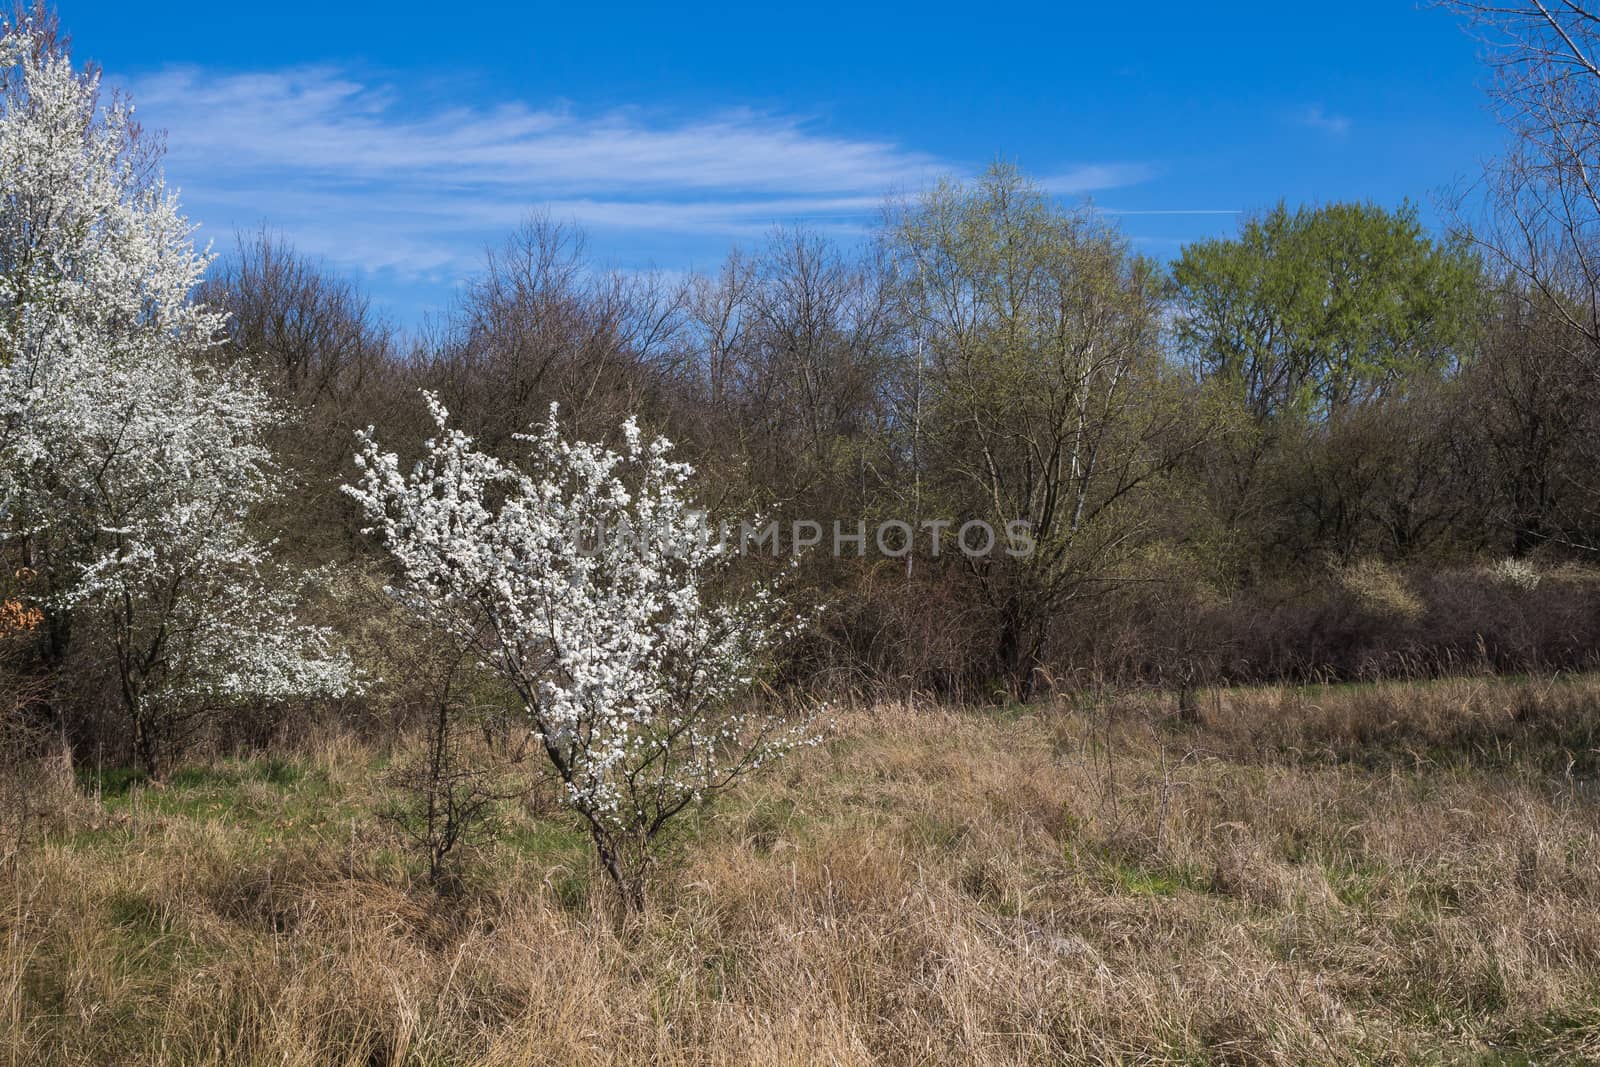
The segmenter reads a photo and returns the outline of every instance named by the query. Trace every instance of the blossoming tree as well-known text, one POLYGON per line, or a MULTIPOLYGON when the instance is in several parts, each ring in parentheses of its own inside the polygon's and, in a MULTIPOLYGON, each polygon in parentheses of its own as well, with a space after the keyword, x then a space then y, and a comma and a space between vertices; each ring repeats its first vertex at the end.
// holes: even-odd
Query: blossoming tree
POLYGON ((278 416, 267 396, 243 371, 220 360, 213 345, 225 317, 190 298, 210 258, 193 247, 189 225, 162 183, 157 148, 140 134, 126 100, 102 101, 97 76, 77 70, 48 25, 0 26, 0 544, 12 565, 33 574, 50 664, 60 667, 70 642, 87 640, 112 668, 136 758, 155 774, 211 710, 239 700, 341 693, 353 685, 349 662, 329 653, 327 632, 295 623, 293 596, 270 580, 270 554, 250 533, 249 517, 277 485, 263 433, 278 416))
POLYGON ((397 456, 380 450, 370 430, 363 435, 357 459, 364 475, 348 488, 395 559, 402 581, 397 592, 421 613, 475 648, 483 664, 512 686, 532 730, 629 911, 641 907, 651 846, 673 816, 806 740, 806 727, 752 711, 744 701, 763 653, 787 630, 769 588, 758 586, 739 599, 715 600, 709 592, 728 561, 723 545, 711 541, 688 496, 691 467, 669 460, 670 445, 663 437, 647 441, 632 420, 622 426, 622 451, 562 438, 554 409, 537 432, 518 438, 531 449, 526 465, 510 464, 479 450, 471 436, 449 428, 443 405, 429 395, 437 432, 410 473, 402 473, 397 456))

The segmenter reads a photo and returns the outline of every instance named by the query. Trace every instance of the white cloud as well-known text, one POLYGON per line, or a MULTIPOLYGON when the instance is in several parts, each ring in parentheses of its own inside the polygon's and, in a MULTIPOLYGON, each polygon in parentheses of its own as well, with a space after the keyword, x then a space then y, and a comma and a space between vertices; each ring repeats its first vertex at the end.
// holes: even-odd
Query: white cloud
POLYGON ((836 191, 892 182, 919 173, 935 161, 885 143, 832 138, 808 133, 799 122, 738 110, 673 126, 651 128, 626 111, 582 119, 568 110, 536 110, 517 102, 483 109, 453 108, 413 117, 403 115, 393 89, 367 87, 333 71, 312 69, 282 73, 211 77, 193 69, 166 73, 134 83, 133 91, 141 109, 166 118, 179 154, 216 153, 232 168, 284 165, 354 180, 441 180, 516 187, 534 183, 547 190, 605 191, 647 185, 660 188, 836 191))
POLYGON ((1242 209, 1196 208, 1123 209, 1102 207, 1098 209, 1104 214, 1122 216, 1231 216, 1245 213, 1242 209))
POLYGON ((1049 192, 1059 196, 1077 196, 1098 191, 1138 184, 1155 176, 1154 169, 1143 163, 1102 163, 1079 165, 1046 177, 1039 183, 1049 192))
POLYGON ((1342 138, 1348 135, 1351 129, 1351 121, 1348 117, 1327 112, 1322 105, 1314 105, 1305 109, 1296 116, 1296 122, 1300 125, 1316 130, 1336 138, 1342 138))
MULTIPOLYGON (((887 191, 919 187, 938 174, 963 171, 961 167, 890 141, 829 135, 801 118, 740 109, 690 118, 670 118, 631 108, 588 116, 568 107, 540 108, 514 101, 489 106, 424 107, 392 85, 374 84, 329 67, 233 75, 186 67, 140 78, 127 84, 147 125, 168 131, 168 177, 183 190, 186 207, 217 238, 232 228, 269 224, 309 252, 358 268, 445 279, 470 271, 484 246, 536 209, 589 227, 669 244, 673 234, 725 242, 761 234, 778 221, 806 220, 819 227, 858 231, 871 224, 887 191)), ((1137 164, 1091 164, 1068 169, 1044 184, 1061 196, 1142 182, 1151 172, 1137 164)))

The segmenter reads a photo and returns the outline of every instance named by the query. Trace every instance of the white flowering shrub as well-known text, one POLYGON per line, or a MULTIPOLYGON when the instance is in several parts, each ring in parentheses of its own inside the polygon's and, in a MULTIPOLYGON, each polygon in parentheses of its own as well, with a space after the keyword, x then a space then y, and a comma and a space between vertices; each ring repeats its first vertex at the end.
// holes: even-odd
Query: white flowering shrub
POLYGON ((264 433, 278 416, 264 392, 241 372, 221 362, 212 348, 225 316, 190 299, 210 259, 192 245, 190 228, 161 182, 158 154, 140 137, 127 101, 102 103, 96 76, 78 71, 49 34, 24 25, 0 31, 0 541, 12 565, 36 574, 49 662, 59 667, 70 643, 90 637, 115 668, 117 696, 130 723, 132 749, 153 774, 210 711, 237 701, 337 694, 354 682, 348 661, 329 653, 327 632, 295 623, 293 598, 271 582, 268 550, 249 534, 249 516, 276 486, 264 433))
POLYGON ((1496 583, 1518 589, 1525 592, 1530 592, 1537 588, 1540 583, 1541 577, 1536 567, 1526 559, 1504 558, 1486 567, 1487 576, 1496 583))
POLYGON ((530 451, 520 467, 482 452, 468 435, 448 427, 445 408, 427 396, 438 430, 409 474, 365 432, 357 459, 363 473, 358 485, 347 487, 392 555, 403 581, 396 591, 419 612, 476 649, 483 664, 510 684, 565 793, 565 801, 589 830, 600 860, 630 908, 640 907, 651 846, 671 817, 806 740, 806 727, 750 710, 746 700, 764 654, 787 629, 769 587, 757 586, 736 599, 718 600, 708 594, 729 560, 722 544, 712 542, 688 497, 691 467, 670 460, 666 439, 645 440, 632 420, 622 427, 622 451, 562 439, 554 408, 543 426, 519 439, 530 451))

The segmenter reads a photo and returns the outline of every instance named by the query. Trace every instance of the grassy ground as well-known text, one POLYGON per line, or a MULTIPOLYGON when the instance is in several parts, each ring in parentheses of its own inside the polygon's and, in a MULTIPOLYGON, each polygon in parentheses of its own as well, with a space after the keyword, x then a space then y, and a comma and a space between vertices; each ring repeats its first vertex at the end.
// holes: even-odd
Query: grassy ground
POLYGON ((834 738, 695 818, 687 848, 659 876, 649 917, 619 933, 581 837, 544 803, 507 809, 499 840, 473 860, 469 889, 452 901, 435 898, 376 818, 379 753, 335 739, 298 754, 190 768, 159 790, 112 776, 82 781, 46 833, 0 876, 0 1063, 457 1064, 1569 1063, 1600 1060, 1600 795, 1600 683, 1517 681, 1214 694, 1203 725, 1184 727, 1149 697, 995 713, 890 705, 841 713, 834 738))

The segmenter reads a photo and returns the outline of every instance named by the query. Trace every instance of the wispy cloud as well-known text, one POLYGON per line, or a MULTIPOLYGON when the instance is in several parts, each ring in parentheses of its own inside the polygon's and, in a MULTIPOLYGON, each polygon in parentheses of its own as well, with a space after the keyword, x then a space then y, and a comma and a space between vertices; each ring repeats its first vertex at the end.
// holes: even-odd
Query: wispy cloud
POLYGON ((1039 183, 1045 190, 1057 196, 1070 197, 1138 184, 1150 180, 1157 173, 1151 165, 1140 163, 1098 163, 1078 165, 1045 177, 1039 183))
MULTIPOLYGON (((741 109, 684 118, 627 109, 595 114, 518 102, 427 109, 392 85, 374 83, 330 67, 231 75, 186 67, 136 79, 128 85, 147 124, 168 131, 168 170, 193 214, 210 224, 209 233, 267 222, 308 251, 369 270, 387 269, 418 276, 456 277, 474 265, 483 246, 536 209, 598 231, 611 230, 670 243, 673 234, 727 241, 758 235, 780 221, 805 220, 819 227, 859 231, 870 224, 888 190, 917 188, 939 174, 963 172, 963 166, 886 140, 837 136, 800 117, 741 109)), ((1072 167, 1045 182, 1059 196, 1132 185, 1151 176, 1142 165, 1117 163, 1072 167)))
POLYGON ((1319 103, 1306 108, 1297 114, 1295 120, 1297 124, 1318 131, 1335 138, 1347 137, 1351 129, 1351 120, 1346 116, 1330 113, 1319 103))
POLYGON ((1104 214, 1122 216, 1230 216, 1244 213, 1243 209, 1192 208, 1127 209, 1102 207, 1098 209, 1104 214))

